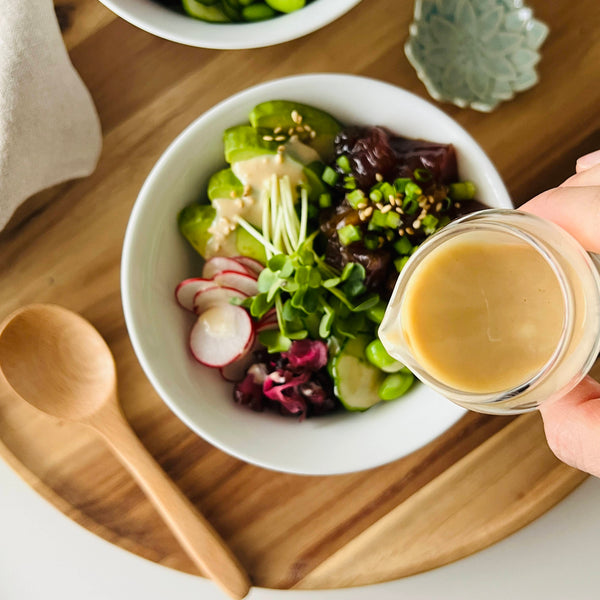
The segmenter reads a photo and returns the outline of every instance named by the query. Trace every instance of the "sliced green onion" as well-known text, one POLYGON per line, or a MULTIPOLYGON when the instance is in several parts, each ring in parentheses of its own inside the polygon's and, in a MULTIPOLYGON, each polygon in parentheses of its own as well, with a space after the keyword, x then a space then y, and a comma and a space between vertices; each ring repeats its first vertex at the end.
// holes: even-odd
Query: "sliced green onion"
POLYGON ((429 235, 435 232, 438 226, 439 220, 438 218, 431 214, 427 214, 422 220, 422 226, 425 234, 429 235))
POLYGON ((336 163, 344 173, 349 174, 351 171, 351 166, 348 158, 346 155, 342 155, 337 158, 336 163))
POLYGON ((406 185, 412 181, 410 178, 397 178, 394 182, 394 187, 397 192, 404 195, 405 191, 406 185))
POLYGON ((359 205, 365 202, 365 196, 363 191, 359 189, 356 189, 346 195, 346 199, 350 205, 353 209, 357 210, 359 205))
POLYGON ((332 204, 332 198, 330 194, 328 193, 321 193, 319 197, 319 207, 322 208, 327 208, 331 206, 332 204))
POLYGON ((357 185, 356 180, 353 176, 349 175, 344 177, 344 188, 349 190, 353 190, 357 188, 357 185))
POLYGON ((432 175, 430 171, 428 169, 424 168, 416 168, 413 173, 416 180, 420 182, 427 182, 431 180, 432 179, 432 175))
POLYGON ((422 193, 422 189, 415 183, 411 181, 406 184, 405 188, 405 192, 404 192, 407 197, 413 197, 411 196, 417 197, 421 195, 422 193))
POLYGON ((353 225, 346 225, 337 231, 340 242, 342 245, 346 246, 353 242, 358 241, 362 239, 362 235, 361 231, 357 226, 353 225))
POLYGON ((413 249, 413 245, 407 237, 403 236, 394 243, 394 248, 398 254, 405 255, 409 255, 413 249))
POLYGON ((407 196, 403 202, 403 208, 404 212, 410 215, 414 214, 418 210, 419 206, 417 201, 415 198, 407 196))
POLYGON ((389 196, 394 196, 396 195, 396 191, 394 187, 389 183, 385 182, 380 185, 380 190, 383 196, 384 200, 388 200, 389 196))
POLYGON ((409 256, 404 256, 402 257, 394 260, 394 265, 399 274, 409 260, 409 256))
POLYGON ((450 198, 457 201, 464 200, 469 200, 473 199, 475 195, 476 189, 475 185, 471 181, 461 182, 453 183, 449 185, 449 194, 450 198))
POLYGON ((369 230, 373 230, 373 229, 386 227, 387 222, 386 215, 379 210, 374 210, 368 225, 369 230))
POLYGON ((324 182, 333 187, 337 182, 339 178, 339 174, 335 170, 328 166, 326 166, 321 177, 324 182))
POLYGON ((401 222, 401 218, 399 214, 392 210, 387 212, 385 216, 386 216, 386 227, 393 229, 397 229, 401 222))
POLYGON ((382 200, 383 196, 382 192, 378 189, 373 189, 370 191, 369 198, 374 202, 379 202, 382 200))
POLYGON ((368 250, 376 250, 379 246, 379 237, 372 233, 370 233, 365 236, 363 243, 368 250))

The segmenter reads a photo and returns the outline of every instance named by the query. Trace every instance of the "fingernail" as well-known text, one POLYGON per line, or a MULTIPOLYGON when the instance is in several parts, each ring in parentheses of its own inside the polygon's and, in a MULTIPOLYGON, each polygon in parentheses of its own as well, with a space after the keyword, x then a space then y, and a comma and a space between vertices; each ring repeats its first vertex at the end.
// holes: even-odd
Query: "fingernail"
POLYGON ((600 164, 600 150, 598 150, 583 156, 577 160, 576 168, 578 172, 586 170, 596 165, 600 164))

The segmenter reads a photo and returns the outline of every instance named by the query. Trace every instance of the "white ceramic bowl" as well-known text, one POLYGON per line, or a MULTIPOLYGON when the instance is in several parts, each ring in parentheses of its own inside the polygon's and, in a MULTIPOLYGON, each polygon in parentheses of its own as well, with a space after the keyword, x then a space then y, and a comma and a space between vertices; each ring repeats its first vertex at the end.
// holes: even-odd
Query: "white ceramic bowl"
POLYGON ((420 383, 400 400, 380 404, 363 413, 340 412, 303 421, 267 413, 257 413, 232 402, 232 385, 223 381, 217 371, 199 365, 189 354, 187 340, 194 316, 177 306, 172 292, 179 281, 199 274, 202 262, 179 233, 176 224, 177 213, 185 206, 203 196, 209 175, 224 166, 222 132, 229 126, 246 122, 248 113, 257 103, 272 99, 288 99, 314 105, 330 112, 345 124, 382 124, 398 134, 456 145, 461 177, 476 182, 479 198, 491 207, 512 207, 509 196, 495 168, 478 145, 455 121, 427 102, 399 88, 378 81, 349 75, 316 74, 290 77, 261 84, 225 100, 197 119, 171 144, 150 173, 133 208, 125 238, 122 260, 122 298, 127 326, 138 360, 158 393, 177 416, 196 433, 223 450, 246 461, 276 470, 306 474, 330 474, 355 471, 377 466, 406 455, 434 439, 460 418, 464 411, 420 383))
POLYGON ((214 24, 198 20, 162 5, 157 0, 99 0, 108 8, 123 19, 140 28, 159 37, 191 46, 218 49, 242 49, 264 47, 273 45, 301 37, 323 27, 338 18, 360 2, 360 0, 316 0, 298 11, 260 22, 250 23, 214 24))

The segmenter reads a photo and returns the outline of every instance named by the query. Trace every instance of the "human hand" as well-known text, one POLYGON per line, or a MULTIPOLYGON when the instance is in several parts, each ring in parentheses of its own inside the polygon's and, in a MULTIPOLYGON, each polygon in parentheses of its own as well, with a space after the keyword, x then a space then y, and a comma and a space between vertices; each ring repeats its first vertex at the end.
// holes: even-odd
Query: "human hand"
MULTIPOLYGON (((588 376, 567 395, 549 404, 540 407, 548 444, 557 457, 568 464, 600 478, 600 383, 588 376)), ((588 252, 600 253, 600 150, 580 158, 577 162, 576 173, 557 188, 542 193, 523 205, 520 209, 548 219, 561 226, 575 237, 588 252)))

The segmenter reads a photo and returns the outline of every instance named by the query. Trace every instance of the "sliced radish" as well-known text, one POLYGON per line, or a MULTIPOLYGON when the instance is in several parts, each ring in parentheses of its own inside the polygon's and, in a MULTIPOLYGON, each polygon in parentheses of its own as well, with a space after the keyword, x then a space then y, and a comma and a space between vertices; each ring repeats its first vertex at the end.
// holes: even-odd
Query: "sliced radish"
POLYGON ((199 316, 191 331, 190 338, 190 349, 195 359, 203 365, 219 368, 228 365, 243 356, 253 344, 255 337, 252 321, 247 311, 241 307, 228 304, 220 304, 205 311, 199 316))
POLYGON ((215 287, 216 285, 214 281, 210 279, 196 278, 190 278, 179 283, 175 290, 175 296, 178 303, 184 308, 191 311, 194 311, 194 298, 197 293, 210 287, 215 287))
POLYGON ((220 374, 226 381, 233 382, 239 382, 244 378, 248 368, 256 359, 254 355, 254 351, 263 347, 256 337, 252 346, 239 358, 233 362, 220 368, 220 374))
POLYGON ((273 312, 269 311, 259 321, 256 325, 256 332, 259 333, 262 331, 266 331, 269 329, 279 329, 279 323, 277 320, 277 314, 274 310, 273 312))
POLYGON ((211 279, 217 274, 223 271, 233 271, 250 275, 254 275, 254 272, 234 259, 226 257, 215 256, 207 261, 204 265, 202 273, 203 278, 207 279, 211 279))
POLYGON ((246 274, 233 271, 223 271, 214 276, 213 281, 220 286, 236 289, 249 296, 253 296, 259 293, 256 279, 252 276, 246 274))
POLYGON ((248 296, 241 291, 232 288, 213 285, 214 286, 200 291, 194 296, 194 310, 196 314, 200 314, 213 307, 219 305, 230 305, 232 299, 236 298, 242 300, 248 296))
POLYGON ((272 320, 267 320, 265 321, 261 320, 256 326, 256 332, 259 333, 263 331, 271 330, 275 330, 279 328, 279 325, 277 319, 272 320))
POLYGON ((264 268, 264 266, 260 262, 252 258, 245 256, 237 256, 232 258, 245 267, 250 269, 257 277, 264 268))

